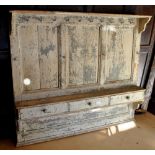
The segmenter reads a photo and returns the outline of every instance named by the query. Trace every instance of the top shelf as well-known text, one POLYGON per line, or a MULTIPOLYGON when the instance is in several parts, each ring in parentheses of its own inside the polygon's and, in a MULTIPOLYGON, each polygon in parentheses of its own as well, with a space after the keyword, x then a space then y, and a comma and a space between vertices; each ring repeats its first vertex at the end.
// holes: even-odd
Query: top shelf
POLYGON ((73 15, 82 16, 80 15, 85 16, 96 16, 109 17, 109 18, 113 17, 113 18, 117 17, 121 18, 120 17, 126 18, 130 17, 131 18, 147 18, 151 19, 152 16, 142 15, 133 15, 129 14, 131 15, 125 14, 113 14, 97 13, 91 13, 75 12, 68 12, 52 11, 34 11, 30 10, 32 11, 26 10, 21 10, 23 11, 19 10, 11 10, 10 12, 14 14, 40 14, 38 15, 42 14, 46 15, 44 14, 49 14, 64 15, 73 15))
POLYGON ((112 95, 116 95, 124 93, 135 92, 140 91, 144 91, 146 90, 137 86, 125 86, 127 87, 114 88, 101 90, 99 91, 95 91, 84 93, 80 93, 69 95, 58 96, 45 98, 40 99, 28 100, 20 102, 21 101, 17 102, 16 103, 16 107, 18 108, 22 108, 26 106, 40 105, 44 104, 61 102, 68 101, 83 99, 91 98, 96 97, 107 96, 112 95))

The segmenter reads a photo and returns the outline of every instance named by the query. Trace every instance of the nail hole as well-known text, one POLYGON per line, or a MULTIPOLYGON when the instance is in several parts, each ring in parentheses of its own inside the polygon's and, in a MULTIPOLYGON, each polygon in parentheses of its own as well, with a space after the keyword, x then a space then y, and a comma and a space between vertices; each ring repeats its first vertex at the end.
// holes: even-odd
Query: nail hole
POLYGON ((25 78, 24 81, 24 85, 30 85, 31 81, 29 78, 25 78))

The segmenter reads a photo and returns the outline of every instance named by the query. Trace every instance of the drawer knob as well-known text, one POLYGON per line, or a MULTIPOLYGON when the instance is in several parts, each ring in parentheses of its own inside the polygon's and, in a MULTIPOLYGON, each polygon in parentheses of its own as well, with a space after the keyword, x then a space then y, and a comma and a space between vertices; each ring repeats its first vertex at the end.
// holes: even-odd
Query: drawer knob
POLYGON ((86 103, 90 106, 93 104, 90 102, 86 103))
POLYGON ((130 99, 130 96, 126 96, 126 99, 130 99))
POLYGON ((45 113, 47 112, 47 109, 42 109, 41 111, 45 113))

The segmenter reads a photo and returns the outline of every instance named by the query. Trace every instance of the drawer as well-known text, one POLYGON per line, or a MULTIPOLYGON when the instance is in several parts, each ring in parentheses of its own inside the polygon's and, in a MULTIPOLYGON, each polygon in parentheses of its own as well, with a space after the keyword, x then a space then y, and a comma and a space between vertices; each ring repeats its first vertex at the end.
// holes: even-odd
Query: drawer
POLYGON ((61 113, 68 112, 68 104, 66 103, 60 103, 56 104, 51 104, 47 105, 39 106, 32 107, 19 109, 19 119, 29 119, 38 117, 42 117, 50 115, 60 114, 61 113))
POLYGON ((77 111, 81 110, 94 108, 106 106, 109 104, 109 99, 108 97, 104 97, 102 98, 88 99, 82 100, 80 101, 70 102, 69 105, 70 112, 77 111))
POLYGON ((27 108, 23 108, 19 110, 19 119, 29 119, 38 117, 42 117, 50 115, 61 114, 61 113, 77 111, 81 110, 94 108, 99 107, 105 106, 108 105, 109 101, 109 98, 107 97, 103 97, 105 98, 86 99, 78 101, 71 101, 67 103, 67 102, 60 103, 56 104, 52 104, 40 106, 31 107, 27 108))
POLYGON ((139 92, 134 92, 130 93, 132 92, 123 94, 118 94, 114 96, 111 96, 110 99, 110 105, 113 105, 123 103, 132 102, 143 101, 144 99, 144 92, 143 91, 139 92))

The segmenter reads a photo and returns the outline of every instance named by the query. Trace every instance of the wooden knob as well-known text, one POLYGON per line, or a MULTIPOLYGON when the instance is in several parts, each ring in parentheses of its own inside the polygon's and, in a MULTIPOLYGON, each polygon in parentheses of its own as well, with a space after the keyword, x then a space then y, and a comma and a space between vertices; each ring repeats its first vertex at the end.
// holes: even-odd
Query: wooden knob
POLYGON ((126 96, 126 99, 130 99, 130 96, 126 96))
POLYGON ((47 109, 43 109, 40 111, 43 111, 45 114, 47 111, 47 109))
POLYGON ((90 102, 86 103, 90 106, 93 104, 90 102))

